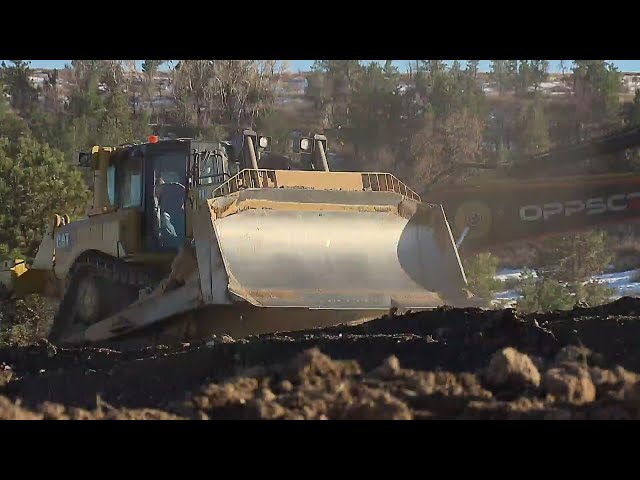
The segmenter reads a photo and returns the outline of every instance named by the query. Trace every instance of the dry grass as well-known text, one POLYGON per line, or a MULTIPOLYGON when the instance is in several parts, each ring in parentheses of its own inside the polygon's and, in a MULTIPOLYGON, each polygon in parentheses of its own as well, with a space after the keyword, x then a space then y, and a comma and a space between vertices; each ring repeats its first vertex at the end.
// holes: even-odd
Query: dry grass
POLYGON ((517 244, 495 248, 491 250, 492 254, 499 258, 499 265, 504 268, 519 268, 523 267, 536 268, 540 267, 539 263, 539 254, 540 246, 534 242, 523 242, 517 244))
POLYGON ((628 238, 618 243, 614 243, 610 246, 614 256, 613 264, 617 271, 618 270, 622 271, 634 269, 640 267, 640 240, 633 238, 628 238))

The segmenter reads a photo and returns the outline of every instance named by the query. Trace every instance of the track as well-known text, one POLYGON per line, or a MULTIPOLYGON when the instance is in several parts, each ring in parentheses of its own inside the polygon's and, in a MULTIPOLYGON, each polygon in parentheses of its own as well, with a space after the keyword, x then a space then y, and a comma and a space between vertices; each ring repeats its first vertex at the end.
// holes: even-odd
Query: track
MULTIPOLYGON (((63 343, 70 336, 83 331, 92 323, 126 307, 137 299, 140 290, 150 291, 158 285, 162 276, 162 272, 157 272, 143 266, 127 263, 114 257, 96 252, 87 252, 77 259, 68 275, 71 280, 66 287, 63 298, 53 322, 49 337, 52 341, 63 343), (95 290, 87 295, 87 288, 95 290)), ((152 342, 152 334, 148 341, 152 342)))
POLYGON ((473 309, 442 309, 432 312, 382 318, 358 326, 342 326, 234 340, 225 336, 213 336, 202 343, 136 350, 84 349, 62 349, 43 341, 31 346, 0 349, 0 364, 4 366, 0 390, 0 418, 337 418, 414 419, 471 418, 639 418, 640 386, 633 371, 640 371, 640 300, 625 298, 603 307, 542 315, 517 316, 513 311, 485 311, 473 309))

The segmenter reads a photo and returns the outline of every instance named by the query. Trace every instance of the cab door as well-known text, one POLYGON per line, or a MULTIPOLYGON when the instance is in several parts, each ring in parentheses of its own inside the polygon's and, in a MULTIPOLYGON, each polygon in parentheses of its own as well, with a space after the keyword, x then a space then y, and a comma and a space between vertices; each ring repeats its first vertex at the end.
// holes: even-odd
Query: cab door
POLYGON ((188 150, 189 142, 177 141, 166 141, 147 145, 146 156, 146 188, 147 192, 146 199, 147 208, 146 223, 147 228, 146 240, 149 251, 158 252, 176 252, 184 242, 186 238, 186 220, 187 168, 189 155, 188 150))

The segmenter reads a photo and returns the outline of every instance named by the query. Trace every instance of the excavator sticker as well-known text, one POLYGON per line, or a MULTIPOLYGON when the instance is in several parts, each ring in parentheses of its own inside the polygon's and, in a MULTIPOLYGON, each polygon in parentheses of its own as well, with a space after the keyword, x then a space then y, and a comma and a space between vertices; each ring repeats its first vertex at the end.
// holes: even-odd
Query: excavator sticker
POLYGON ((607 197, 602 197, 590 198, 585 201, 581 200, 571 200, 563 202, 553 202, 540 205, 525 205, 520 208, 520 219, 524 221, 531 222, 542 220, 547 220, 553 216, 559 215, 563 215, 567 217, 584 212, 587 215, 598 215, 607 212, 625 211, 631 205, 632 210, 638 207, 638 199, 640 199, 640 191, 627 194, 614 194, 607 197))

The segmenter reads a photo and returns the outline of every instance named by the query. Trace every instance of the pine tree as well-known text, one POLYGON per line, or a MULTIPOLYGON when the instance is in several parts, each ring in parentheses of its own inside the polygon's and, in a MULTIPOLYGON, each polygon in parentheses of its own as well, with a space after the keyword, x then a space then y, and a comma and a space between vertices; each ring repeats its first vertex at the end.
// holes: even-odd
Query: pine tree
POLYGON ((29 258, 33 256, 40 242, 46 226, 55 213, 72 215, 76 213, 81 213, 87 199, 86 187, 79 172, 65 161, 62 153, 40 143, 31 136, 24 136, 12 141, 5 137, 0 137, 0 242, 8 252, 18 250, 29 258))
POLYGON ((467 63, 467 70, 475 80, 477 77, 479 69, 479 60, 468 60, 467 63))

